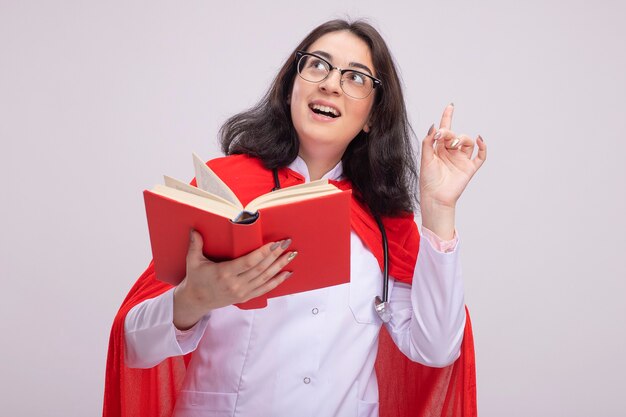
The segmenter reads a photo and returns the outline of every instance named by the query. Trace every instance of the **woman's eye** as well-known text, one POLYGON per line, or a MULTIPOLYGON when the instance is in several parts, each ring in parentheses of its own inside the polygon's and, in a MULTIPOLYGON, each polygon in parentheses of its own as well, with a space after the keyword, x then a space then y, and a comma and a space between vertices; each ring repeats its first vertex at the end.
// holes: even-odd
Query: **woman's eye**
POLYGON ((311 59, 308 66, 311 68, 321 71, 325 71, 327 68, 326 64, 322 61, 318 59, 311 59))
POLYGON ((365 77, 362 75, 356 72, 349 72, 347 77, 350 82, 353 83, 361 85, 365 84, 365 77))

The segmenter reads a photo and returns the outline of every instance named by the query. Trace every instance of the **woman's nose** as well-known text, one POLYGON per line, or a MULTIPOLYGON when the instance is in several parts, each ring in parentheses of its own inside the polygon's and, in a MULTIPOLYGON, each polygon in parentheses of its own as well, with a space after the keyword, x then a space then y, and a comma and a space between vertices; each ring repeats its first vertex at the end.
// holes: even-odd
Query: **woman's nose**
POLYGON ((340 71, 332 69, 324 80, 319 83, 319 88, 323 91, 332 94, 340 95, 342 91, 341 86, 341 75, 340 71))

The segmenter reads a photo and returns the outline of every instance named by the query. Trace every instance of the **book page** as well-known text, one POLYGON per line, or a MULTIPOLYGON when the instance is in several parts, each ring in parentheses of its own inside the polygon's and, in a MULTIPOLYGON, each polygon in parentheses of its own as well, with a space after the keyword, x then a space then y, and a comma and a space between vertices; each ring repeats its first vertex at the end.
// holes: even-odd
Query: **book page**
POLYGON ((281 196, 280 198, 262 202, 258 204, 249 204, 246 208, 250 210, 257 210, 274 206, 282 205, 286 205, 292 203, 304 201, 342 192, 341 190, 335 188, 331 190, 309 192, 305 191, 301 193, 295 194, 289 194, 281 196))
POLYGON ((236 209, 240 207, 231 202, 219 196, 210 193, 169 176, 164 176, 164 184, 168 187, 203 197, 211 200, 218 201, 224 204, 231 206, 236 209))
POLYGON ((242 210, 243 206, 232 191, 194 152, 193 154, 193 158, 197 187, 202 190, 220 197, 230 202, 242 210))
POLYGON ((341 192, 338 188, 331 184, 329 184, 327 180, 323 179, 281 189, 259 196, 247 205, 246 209, 253 212, 260 208, 273 206, 317 197, 334 193, 341 192))
POLYGON ((195 207, 199 209, 219 215, 228 219, 232 219, 239 215, 240 211, 238 208, 233 207, 230 202, 226 204, 221 201, 214 199, 210 199, 194 194, 164 185, 157 184, 150 192, 163 196, 187 205, 195 207))

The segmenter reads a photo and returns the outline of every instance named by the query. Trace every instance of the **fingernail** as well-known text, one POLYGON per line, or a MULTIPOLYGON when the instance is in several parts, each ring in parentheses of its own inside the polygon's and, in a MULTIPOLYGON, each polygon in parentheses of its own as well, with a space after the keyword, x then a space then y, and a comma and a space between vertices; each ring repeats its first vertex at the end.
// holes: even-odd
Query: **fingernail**
POLYGON ((294 251, 290 253, 287 258, 287 261, 290 262, 298 255, 298 252, 296 251, 294 251))
POLYGON ((427 135, 430 136, 432 133, 434 129, 434 124, 432 124, 428 131, 427 135))
POLYGON ((280 246, 282 241, 278 241, 280 242, 274 242, 270 247, 270 251, 274 251, 276 249, 280 246))
POLYGON ((460 143, 460 139, 459 138, 455 138, 452 142, 450 146, 451 149, 455 149, 458 145, 460 143))
POLYGON ((291 239, 287 239, 283 241, 282 242, 281 247, 282 249, 286 249, 290 246, 291 242, 291 239))
POLYGON ((434 140, 439 140, 441 137, 441 133, 442 132, 438 131, 437 132, 434 136, 434 140))
POLYGON ((189 234, 190 239, 190 243, 191 241, 193 244, 194 239, 194 235, 193 231, 195 230, 191 229, 190 232, 190 236, 189 234))
POLYGON ((481 135, 478 135, 478 139, 479 141, 484 143, 484 140, 481 135))
POLYGON ((450 103, 450 104, 453 108, 455 106, 453 102, 450 103))
POLYGON ((290 272, 287 273, 285 277, 286 280, 288 278, 294 273, 290 271, 290 272))

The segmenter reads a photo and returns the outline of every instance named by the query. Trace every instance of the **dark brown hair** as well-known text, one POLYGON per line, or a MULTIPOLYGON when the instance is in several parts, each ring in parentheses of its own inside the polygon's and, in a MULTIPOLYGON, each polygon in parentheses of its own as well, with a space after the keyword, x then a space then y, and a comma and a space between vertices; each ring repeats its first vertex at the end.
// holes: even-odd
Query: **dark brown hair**
POLYGON ((295 50, 307 50, 310 45, 325 34, 338 31, 348 31, 361 39, 369 46, 377 77, 382 81, 382 86, 375 89, 375 99, 370 118, 370 133, 361 131, 349 144, 342 158, 344 175, 352 182, 356 196, 376 214, 393 216, 414 210, 414 193, 417 176, 412 141, 412 130, 408 121, 401 85, 390 51, 378 31, 365 21, 332 20, 322 24, 307 35, 285 62, 265 96, 253 107, 228 119, 220 129, 220 138, 223 152, 227 154, 246 154, 260 158, 266 167, 271 169, 289 165, 298 156, 299 142, 291 117, 288 101, 296 75, 295 50))

